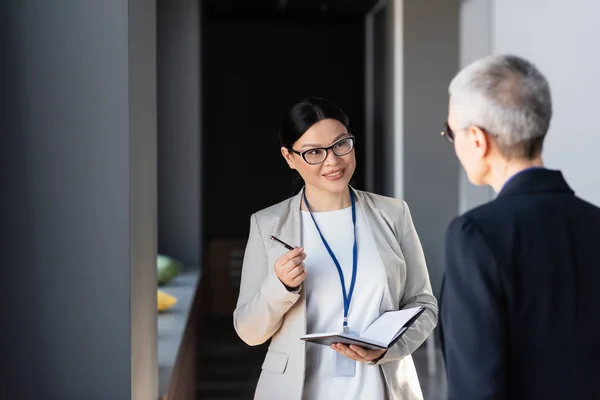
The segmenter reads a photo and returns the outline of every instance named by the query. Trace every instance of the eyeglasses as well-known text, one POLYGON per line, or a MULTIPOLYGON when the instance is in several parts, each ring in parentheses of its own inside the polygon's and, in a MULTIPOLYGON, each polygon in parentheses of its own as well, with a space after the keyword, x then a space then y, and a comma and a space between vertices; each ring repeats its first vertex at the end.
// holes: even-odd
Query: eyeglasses
POLYGON ((452 144, 454 141, 455 134, 448 124, 448 122, 446 122, 441 132, 441 135, 445 137, 448 142, 452 144))
MULTIPOLYGON (((445 137, 447 141, 451 143, 451 144, 454 143, 455 136, 455 132, 451 129, 448 123, 449 122, 446 122, 441 132, 441 135, 445 137)), ((478 128, 487 135, 491 136, 491 137, 495 138, 498 136, 494 134, 481 127, 482 126, 472 125, 478 128)), ((458 132, 465 130, 467 129, 462 129, 458 132)))
POLYGON ((307 163, 311 165, 315 165, 323 162, 327 158, 328 150, 332 150, 335 155, 340 157, 348 154, 354 149, 354 136, 350 135, 337 141, 328 147, 314 148, 308 149, 300 152, 290 148, 289 150, 296 154, 300 155, 304 160, 307 163))

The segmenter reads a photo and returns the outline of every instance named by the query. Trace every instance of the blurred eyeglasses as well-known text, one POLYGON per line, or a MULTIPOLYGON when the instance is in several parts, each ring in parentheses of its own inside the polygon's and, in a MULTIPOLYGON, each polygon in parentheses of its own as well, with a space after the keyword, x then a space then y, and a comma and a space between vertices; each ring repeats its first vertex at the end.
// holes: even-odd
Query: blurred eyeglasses
POLYGON ((344 156, 350 153, 354 147, 354 136, 350 135, 337 141, 328 147, 312 148, 300 152, 293 149, 288 149, 304 158, 304 161, 311 165, 315 165, 323 162, 327 157, 328 150, 330 150, 337 156, 344 156))
POLYGON ((454 141, 455 134, 454 133, 447 122, 446 122, 441 132, 441 135, 445 137, 448 142, 452 144, 454 141))

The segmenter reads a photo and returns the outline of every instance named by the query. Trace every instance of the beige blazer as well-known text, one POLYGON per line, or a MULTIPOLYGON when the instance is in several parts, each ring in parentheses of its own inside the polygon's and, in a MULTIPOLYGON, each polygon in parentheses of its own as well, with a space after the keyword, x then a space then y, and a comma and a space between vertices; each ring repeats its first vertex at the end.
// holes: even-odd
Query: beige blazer
MULTIPOLYGON (((306 300, 303 288, 299 293, 289 293, 274 273, 274 262, 288 250, 269 239, 272 234, 293 246, 301 245, 301 191, 298 195, 252 215, 249 237, 244 257, 240 292, 234 315, 234 326, 241 339, 251 346, 262 344, 271 339, 270 345, 264 361, 255 394, 255 400, 301 400, 303 391, 305 371, 305 343, 298 338, 306 334, 306 300)), ((415 306, 424 306, 426 310, 415 323, 373 368, 382 369, 389 398, 393 400, 410 400, 423 398, 411 354, 426 340, 437 324, 438 312, 437 299, 433 296, 423 251, 407 205, 404 201, 355 190, 357 203, 363 210, 387 272, 387 283, 381 306, 381 312, 415 306)))

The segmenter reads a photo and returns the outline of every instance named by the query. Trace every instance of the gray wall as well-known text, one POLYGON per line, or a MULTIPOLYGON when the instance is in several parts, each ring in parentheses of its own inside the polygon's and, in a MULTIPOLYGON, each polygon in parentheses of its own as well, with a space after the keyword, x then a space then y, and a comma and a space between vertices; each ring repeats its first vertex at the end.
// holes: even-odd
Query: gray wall
POLYGON ((563 170, 566 178, 579 196, 600 206, 600 156, 600 136, 598 132, 598 111, 600 107, 600 77, 599 73, 600 55, 600 26, 597 22, 600 11, 600 2, 596 0, 572 0, 568 2, 536 0, 495 0, 492 7, 493 53, 504 53, 509 52, 524 56, 533 61, 549 79, 554 100, 554 115, 543 153, 544 160, 549 167, 563 170))
POLYGON ((452 147, 440 136, 439 132, 446 119, 448 106, 447 85, 458 69, 459 9, 459 0, 402 1, 403 32, 402 39, 403 60, 402 64, 403 96, 402 140, 402 171, 395 171, 403 174, 403 196, 409 205, 424 249, 434 292, 438 295, 444 270, 444 240, 446 227, 458 210, 458 163, 452 147))
POLYGON ((459 23, 460 5, 458 0, 424 0, 418 1, 388 0, 375 7, 373 23, 379 26, 371 31, 368 17, 366 31, 367 53, 373 60, 367 63, 367 132, 371 135, 370 170, 369 189, 379 193, 405 199, 409 206, 424 249, 434 293, 438 296, 444 272, 444 241, 446 228, 450 220, 457 215, 459 208, 459 187, 458 162, 452 147, 438 134, 447 118, 448 106, 447 86, 459 67, 459 23), (391 181, 378 182, 379 171, 386 174, 391 181), (380 42, 369 48, 370 39, 380 42), (377 144, 378 139, 383 141, 383 148, 377 144), (383 59, 385 66, 380 67, 383 59), (385 18, 378 18, 383 13, 385 18))
POLYGON ((200 9, 199 0, 158 0, 158 133, 158 200, 159 252, 172 256, 189 265, 199 265, 201 258, 201 205, 201 116, 200 21, 200 9))
POLYGON ((3 313, 0 334, 0 391, 3 397, 18 399, 156 399, 156 213, 155 39, 155 10, 153 1, 140 0, 99 2, 91 0, 64 0, 59 4, 27 0, 4 0, 0 6, 0 174, 2 193, 0 204, 3 313))
MULTIPOLYGON (((460 68, 464 67, 477 59, 491 54, 493 47, 493 35, 491 22, 493 18, 492 11, 493 0, 470 0, 461 2, 460 15, 460 68)), ((459 166, 459 211, 462 213, 491 200, 495 195, 493 189, 488 186, 476 186, 470 183, 462 166, 459 166)))
POLYGON ((129 0, 128 12, 129 20, 129 36, 128 40, 129 56, 129 184, 129 265, 130 333, 130 368, 131 398, 137 400, 156 399, 158 395, 157 331, 156 292, 157 214, 157 119, 156 22, 157 18, 155 0, 129 0))

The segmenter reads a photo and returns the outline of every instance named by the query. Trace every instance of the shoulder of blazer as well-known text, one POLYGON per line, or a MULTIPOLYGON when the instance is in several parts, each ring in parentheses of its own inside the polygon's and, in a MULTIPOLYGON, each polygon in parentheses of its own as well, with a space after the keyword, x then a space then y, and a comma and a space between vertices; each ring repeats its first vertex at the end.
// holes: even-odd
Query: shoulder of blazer
POLYGON ((291 203, 296 199, 298 194, 287 199, 258 211, 253 214, 257 219, 260 222, 287 215, 290 211, 291 203))
POLYGON ((401 241, 406 225, 406 220, 408 211, 408 207, 405 201, 400 199, 390 197, 368 192, 359 191, 355 191, 358 199, 362 202, 366 209, 366 211, 370 211, 380 215, 379 221, 384 223, 393 233, 396 237, 398 241, 401 241))
POLYGON ((388 217, 395 219, 399 215, 401 216, 400 220, 404 221, 404 217, 407 207, 406 202, 400 199, 390 197, 368 192, 355 190, 358 199, 363 201, 364 203, 373 208, 378 209, 386 213, 388 217))

